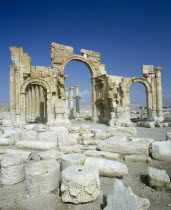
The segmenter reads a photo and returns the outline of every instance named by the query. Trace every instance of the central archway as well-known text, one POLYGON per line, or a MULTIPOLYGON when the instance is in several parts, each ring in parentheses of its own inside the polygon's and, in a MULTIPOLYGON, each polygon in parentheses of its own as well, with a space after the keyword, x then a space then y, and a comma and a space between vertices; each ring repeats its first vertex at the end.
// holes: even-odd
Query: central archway
POLYGON ((90 73, 91 89, 91 99, 92 115, 92 121, 97 121, 96 111, 96 107, 95 102, 96 101, 95 96, 94 79, 96 75, 95 70, 95 68, 93 64, 90 60, 87 59, 82 56, 76 55, 72 55, 68 57, 67 57, 60 67, 60 71, 63 73, 65 72, 65 68, 68 62, 69 63, 71 61, 76 61, 80 62, 84 64, 88 67, 90 73))

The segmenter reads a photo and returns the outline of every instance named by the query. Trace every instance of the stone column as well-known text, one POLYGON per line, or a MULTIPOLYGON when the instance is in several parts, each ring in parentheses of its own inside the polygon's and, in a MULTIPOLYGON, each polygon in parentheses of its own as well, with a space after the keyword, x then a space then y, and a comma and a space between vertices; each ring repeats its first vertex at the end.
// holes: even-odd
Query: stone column
POLYGON ((162 68, 161 67, 157 67, 155 68, 156 80, 156 103, 157 119, 160 123, 161 122, 164 120, 163 117, 163 113, 162 98, 162 91, 161 76, 161 72, 162 68))
POLYGON ((32 85, 31 89, 32 93, 32 122, 36 121, 35 120, 35 89, 33 85, 32 85))
POLYGON ((74 117, 74 107, 73 94, 73 87, 68 88, 70 89, 70 100, 69 98, 70 102, 70 118, 73 119, 74 117))
POLYGON ((16 86, 15 75, 15 71, 13 67, 10 67, 10 113, 12 122, 16 121, 16 86))
POLYGON ((28 115, 27 119, 30 123, 32 112, 32 97, 31 88, 29 88, 28 91, 28 99, 29 97, 28 106, 28 115))
POLYGON ((66 103, 66 107, 70 107, 68 105, 68 88, 65 88, 65 93, 66 103))
POLYGON ((92 98, 92 102, 91 100, 92 106, 92 120, 93 122, 97 122, 98 120, 97 115, 98 117, 98 115, 95 102, 96 100, 95 84, 95 79, 93 78, 91 78, 91 80, 92 88, 91 86, 92 90, 91 88, 92 95, 91 93, 92 98))
POLYGON ((75 98, 76 100, 76 118, 79 118, 80 114, 80 110, 79 101, 81 98, 80 96, 79 98, 79 85, 77 85, 75 86, 76 94, 75 98))
POLYGON ((43 89, 40 85, 39 92, 40 90, 40 117, 41 123, 44 119, 44 98, 43 89))
POLYGON ((28 120, 29 112, 29 94, 27 89, 26 96, 26 108, 25 112, 26 114, 26 122, 28 120))
POLYGON ((36 115, 35 116, 37 121, 39 117, 40 100, 39 90, 39 86, 37 84, 35 87, 35 94, 36 98, 35 96, 36 100, 36 115))

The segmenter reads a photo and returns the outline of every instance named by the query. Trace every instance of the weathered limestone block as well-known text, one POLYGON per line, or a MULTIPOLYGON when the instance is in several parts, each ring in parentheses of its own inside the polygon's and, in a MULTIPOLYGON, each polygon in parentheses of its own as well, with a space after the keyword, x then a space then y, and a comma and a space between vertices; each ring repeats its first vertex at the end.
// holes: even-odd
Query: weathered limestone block
POLYGON ((100 158, 91 157, 87 157, 85 162, 85 166, 90 166, 98 169, 101 176, 112 177, 116 177, 121 178, 125 175, 128 174, 128 169, 125 164, 118 162, 119 161, 108 160, 100 158))
POLYGON ((143 142, 131 142, 127 141, 115 142, 111 140, 105 140, 107 141, 100 142, 98 146, 98 147, 101 151, 110 152, 126 154, 130 154, 145 155, 149 155, 149 143, 143 142))
POLYGON ((80 150, 81 148, 81 153, 83 153, 87 150, 96 150, 97 148, 97 146, 95 145, 79 145, 80 150))
POLYGON ((109 140, 117 142, 123 141, 127 141, 127 139, 126 135, 117 135, 110 137, 109 140))
POLYGON ((43 132, 38 132, 38 140, 41 141, 56 142, 57 144, 57 133, 54 131, 47 131, 43 132))
POLYGON ((81 125, 80 128, 80 133, 83 134, 90 133, 90 125, 81 125))
POLYGON ((84 140, 83 143, 85 145, 98 145, 100 142, 101 141, 103 140, 94 139, 96 140, 84 140))
POLYGON ((143 155, 128 155, 130 156, 125 156, 125 158, 124 158, 126 162, 141 162, 150 163, 151 162, 151 158, 149 156, 143 155))
POLYGON ((43 150, 47 150, 56 149, 57 147, 57 143, 53 142, 37 141, 20 141, 16 143, 16 147, 24 149, 43 150))
POLYGON ((79 137, 79 133, 69 133, 68 136, 69 141, 69 145, 74 145, 78 143, 79 137))
POLYGON ((41 161, 28 163, 26 167, 25 168, 25 185, 27 190, 29 194, 37 194, 35 195, 44 194, 48 194, 52 191, 59 187, 60 177, 60 164, 55 160, 43 160, 41 161))
POLYGON ((153 143, 155 140, 151 138, 147 138, 135 137, 129 137, 129 141, 138 142, 144 142, 153 143))
POLYGON ((155 128, 155 122, 149 122, 147 121, 143 123, 143 126, 147 128, 155 128))
POLYGON ((6 149, 5 152, 7 155, 16 155, 21 157, 24 163, 25 162, 29 162, 33 156, 32 152, 28 151, 21 150, 11 149, 6 149))
POLYGON ((100 151, 88 150, 84 152, 85 156, 90 157, 94 157, 107 159, 112 160, 117 160, 119 158, 119 154, 115 153, 106 152, 100 151))
POLYGON ((167 140, 171 141, 171 132, 167 132, 166 135, 166 140, 167 140))
POLYGON ((81 136, 83 140, 88 140, 92 139, 93 136, 94 138, 94 134, 92 133, 84 133, 86 134, 82 134, 82 136, 81 136))
POLYGON ((61 155, 62 157, 63 153, 56 150, 48 150, 50 151, 46 151, 40 152, 38 154, 38 158, 41 160, 52 159, 56 159, 54 160, 60 161, 61 159, 61 155))
POLYGON ((65 153, 63 154, 77 153, 81 153, 82 151, 80 147, 80 145, 74 145, 72 146, 65 146, 59 147, 60 152, 65 153))
POLYGON ((58 133, 57 136, 57 141, 58 147, 67 146, 69 146, 71 142, 70 141, 68 133, 58 133))
POLYGON ((165 170, 160 170, 155 168, 149 167, 148 168, 149 180, 149 184, 151 187, 155 187, 157 189, 162 190, 164 188, 171 189, 171 185, 169 176, 168 175, 165 170))
POLYGON ((103 131, 100 129, 91 129, 91 131, 93 134, 100 133, 103 131))
POLYGON ((86 157, 84 154, 81 154, 76 153, 72 154, 67 154, 63 155, 61 159, 62 169, 63 170, 68 167, 72 165, 84 165, 86 157))
POLYGON ((5 146, 13 145, 14 143, 14 141, 13 141, 9 138, 0 137, 0 145, 5 146))
POLYGON ((37 139, 37 132, 33 130, 24 130, 26 131, 22 131, 21 134, 21 140, 24 141, 36 141, 37 139))
POLYGON ((62 172, 62 183, 61 187, 62 195, 62 202, 68 202, 77 204, 90 202, 96 200, 96 199, 100 193, 100 186, 99 173, 97 169, 96 168, 81 166, 71 166, 67 168, 62 172))
POLYGON ((157 142, 152 143, 152 155, 154 159, 167 161, 171 162, 171 142, 169 141, 165 141, 159 142, 155 141, 157 142))
POLYGON ((80 126, 74 126, 69 128, 70 133, 80 133, 80 128, 81 130, 80 126))
POLYGON ((123 134, 127 136, 128 137, 133 136, 137 136, 137 129, 134 127, 129 127, 115 126, 117 127, 112 128, 114 127, 111 127, 107 130, 110 132, 114 135, 123 135, 123 134))
POLYGON ((1 177, 0 175, 1 184, 8 185, 12 185, 23 181, 24 179, 24 167, 22 158, 18 156, 10 155, 5 155, 1 162, 1 177))
POLYGON ((11 141, 15 143, 21 140, 21 131, 15 131, 11 133, 9 137, 11 141))
POLYGON ((148 199, 144 198, 141 198, 134 194, 133 193, 131 188, 130 187, 126 187, 120 180, 116 179, 115 180, 113 192, 113 195, 108 195, 107 198, 107 206, 103 209, 106 210, 145 210, 149 208, 150 207, 150 203, 148 199))
POLYGON ((97 139, 105 140, 107 139, 112 135, 108 132, 99 132, 101 133, 96 133, 95 136, 96 140, 97 139))

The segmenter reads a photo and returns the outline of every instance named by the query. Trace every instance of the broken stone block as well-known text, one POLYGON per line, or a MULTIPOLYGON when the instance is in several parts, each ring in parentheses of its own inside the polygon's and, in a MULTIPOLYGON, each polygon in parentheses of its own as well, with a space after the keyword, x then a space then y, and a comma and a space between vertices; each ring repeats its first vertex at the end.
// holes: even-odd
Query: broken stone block
POLYGON ((118 162, 119 161, 108 160, 100 158, 91 157, 87 157, 85 162, 85 166, 90 166, 98 169, 101 176, 112 177, 116 177, 121 178, 125 175, 128 174, 128 169, 125 164, 118 162))
POLYGON ((130 187, 126 187, 122 182, 117 179, 115 179, 113 193, 113 195, 108 195, 107 198, 107 206, 103 209, 106 210, 146 210, 150 207, 150 203, 148 199, 144 198, 141 198, 134 194, 133 193, 131 188, 130 187))
POLYGON ((60 164, 55 160, 41 160, 43 161, 33 162, 33 161, 27 164, 25 168, 25 183, 26 189, 29 194, 37 195, 42 194, 48 194, 52 191, 59 187, 60 177, 60 164))
POLYGON ((62 197, 62 202, 67 202, 77 204, 90 202, 96 200, 96 199, 100 193, 100 186, 99 173, 97 169, 95 168, 83 166, 71 166, 62 171, 62 183, 61 187, 62 197))
POLYGON ((80 128, 81 130, 80 126, 74 126, 69 128, 70 133, 80 133, 80 128))
POLYGON ((83 143, 85 145, 98 145, 99 144, 101 140, 96 140, 98 139, 94 140, 84 140, 83 143))
POLYGON ((14 143, 14 141, 13 141, 9 138, 0 137, 0 145, 5 146, 13 145, 14 143))
POLYGON ((147 128, 155 128, 155 122, 151 122, 147 121, 143 123, 143 126, 147 128))
POLYGON ((127 139, 126 135, 116 135, 111 137, 107 140, 117 141, 115 142, 123 141, 127 141, 127 139))
POLYGON ((96 133, 95 136, 96 140, 97 139, 105 140, 107 139, 112 135, 108 132, 99 132, 101 133, 96 133))
POLYGON ((112 128, 114 127, 111 127, 107 130, 113 134, 111 135, 123 135, 123 134, 127 136, 128 137, 133 136, 137 136, 137 129, 134 127, 129 127, 115 126, 117 127, 112 128))
POLYGON ((143 155, 128 155, 130 156, 125 156, 125 158, 124 158, 126 162, 139 162, 150 163, 151 162, 151 158, 149 156, 143 155))
POLYGON ((33 156, 32 152, 28 151, 21 150, 11 149, 6 149, 5 152, 7 155, 15 155, 16 157, 16 155, 21 157, 24 163, 25 162, 29 162, 30 160, 33 156))
POLYGON ((84 165, 86 157, 84 154, 79 154, 76 153, 72 154, 67 154, 62 156, 61 160, 62 170, 63 170, 68 167, 72 165, 84 165))
POLYGON ((111 152, 125 154, 132 154, 145 155, 149 155, 149 143, 143 142, 133 142, 125 141, 117 142, 110 140, 105 140, 107 141, 100 142, 98 146, 98 149, 102 150, 100 151, 111 152))
POLYGON ((47 150, 56 149, 57 147, 57 143, 53 142, 37 141, 20 141, 16 143, 16 147, 24 149, 28 149, 39 150, 47 150))
POLYGON ((0 175, 1 184, 8 185, 12 185, 23 181, 24 179, 24 167, 22 158, 19 156, 9 155, 5 155, 1 162, 1 177, 0 175))
POLYGON ((38 132, 38 141, 42 141, 55 142, 57 143, 57 133, 54 131, 47 131, 43 132, 38 132))
POLYGON ((69 141, 69 145, 74 145, 78 143, 79 135, 79 133, 69 133, 68 136, 69 141))
POLYGON ((38 158, 41 160, 52 159, 56 159, 54 160, 60 161, 61 159, 61 155, 62 157, 63 153, 56 150, 50 150, 46 151, 40 152, 38 154, 38 158))
POLYGON ((81 136, 83 140, 88 140, 93 139, 91 138, 95 135, 92 133, 84 133, 86 134, 82 134, 82 136, 81 136))
POLYGON ((82 151, 80 147, 80 145, 74 145, 72 146, 63 146, 59 147, 60 152, 65 153, 63 154, 77 153, 81 153, 82 151))
POLYGON ((97 146, 95 145, 79 145, 80 150, 81 148, 81 153, 83 153, 87 150, 96 150, 97 148, 97 146))
POLYGON ((155 187, 155 188, 160 190, 164 188, 171 189, 171 185, 169 176, 168 175, 165 170, 155 169, 157 168, 148 167, 149 180, 149 184, 151 187, 155 187))
POLYGON ((90 125, 81 125, 80 128, 80 133, 83 134, 90 133, 90 125))
POLYGON ((167 132, 166 135, 166 140, 167 140, 171 141, 171 132, 167 132))
POLYGON ((142 142, 153 143, 155 140, 151 138, 147 138, 135 137, 129 137, 129 141, 136 142, 142 142))
POLYGON ((22 131, 21 134, 21 140, 24 141, 36 141, 37 139, 37 132, 33 130, 24 130, 26 131, 22 131))
POLYGON ((119 154, 115 153, 106 152, 100 151, 88 150, 83 153, 88 157, 94 157, 107 159, 112 160, 117 160, 119 158, 119 154))
POLYGON ((167 161, 170 162, 171 162, 171 141, 163 141, 159 142, 159 140, 157 143, 157 141, 153 143, 152 144, 152 155, 154 159, 167 161))

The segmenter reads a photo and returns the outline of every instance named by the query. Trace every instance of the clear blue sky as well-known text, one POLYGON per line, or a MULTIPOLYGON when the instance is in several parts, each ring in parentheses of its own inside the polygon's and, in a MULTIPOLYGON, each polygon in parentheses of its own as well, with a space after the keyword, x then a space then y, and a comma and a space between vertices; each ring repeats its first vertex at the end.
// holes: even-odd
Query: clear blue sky
MULTIPOLYGON (((168 97, 168 101, 171 105, 171 0, 165 0, 95 0, 78 1, 70 0, 50 0, 46 1, 32 0, 2 0, 0 4, 0 103, 9 103, 9 70, 8 68, 11 64, 9 49, 10 46, 19 46, 24 47, 24 51, 32 57, 32 65, 39 65, 50 66, 49 45, 53 42, 75 47, 74 53, 79 54, 80 49, 86 49, 101 52, 101 62, 106 65, 106 71, 110 74, 128 77, 137 76, 141 76, 141 65, 145 64, 163 67, 162 77, 163 87, 163 98, 168 97)), ((70 69, 74 69, 76 77, 81 84, 81 92, 89 91, 86 81, 89 80, 89 71, 81 64, 73 64, 67 63, 66 72, 70 69)), ((145 97, 143 85, 135 85, 135 88, 131 87, 131 92, 135 93, 133 98, 133 103, 144 103, 145 97)))

